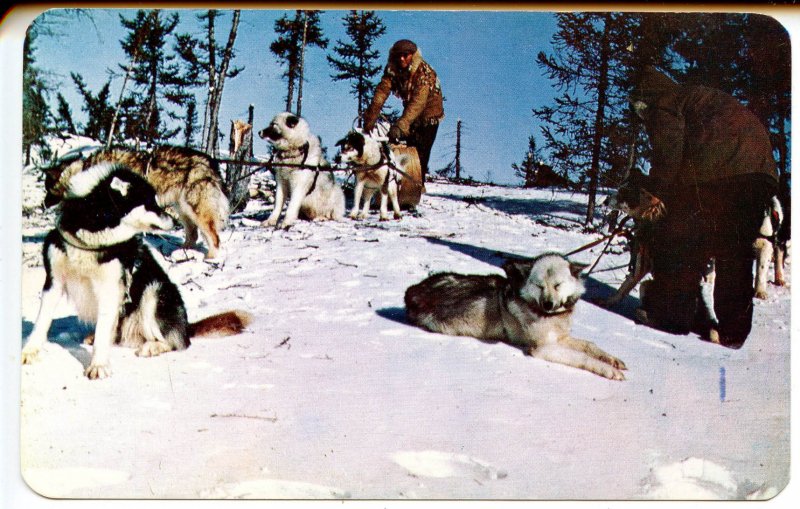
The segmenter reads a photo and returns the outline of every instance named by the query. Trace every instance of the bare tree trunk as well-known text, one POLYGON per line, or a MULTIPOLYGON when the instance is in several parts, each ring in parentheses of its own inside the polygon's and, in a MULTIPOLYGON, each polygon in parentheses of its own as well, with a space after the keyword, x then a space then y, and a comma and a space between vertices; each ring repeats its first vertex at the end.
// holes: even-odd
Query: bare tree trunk
POLYGON ((112 143, 117 122, 121 108, 125 90, 131 73, 138 60, 138 48, 131 63, 126 70, 126 71, 118 99, 117 104, 108 133, 108 137, 106 145, 106 148, 110 148, 112 143))
POLYGON ((585 225, 591 225, 595 212, 599 173, 601 145, 604 133, 605 111, 607 100, 608 79, 610 50, 609 36, 610 28, 610 15, 606 13, 600 53, 600 74, 598 78, 597 93, 597 107, 594 125, 594 132, 591 164, 589 172, 589 193, 585 225))
POLYGON ((307 37, 308 15, 304 13, 304 19, 303 32, 300 56, 300 60, 298 74, 298 92, 296 114, 298 116, 302 116, 302 99, 303 87, 304 65, 304 59, 307 37))
POLYGON ((233 14, 232 26, 226 46, 223 55, 219 73, 217 74, 216 85, 214 89, 213 99, 210 103, 211 117, 210 132, 213 136, 210 145, 213 151, 209 154, 217 158, 218 152, 218 125, 219 111, 224 88, 224 83, 232 56, 233 48, 237 34, 241 10, 235 10, 233 14))
POLYGON ((215 124, 212 120, 216 92, 217 80, 216 57, 215 24, 216 10, 208 10, 208 42, 209 52, 208 75, 208 93, 204 115, 204 123, 202 136, 203 142, 202 148, 205 153, 213 156, 217 144, 213 142, 216 138, 216 133, 215 124))

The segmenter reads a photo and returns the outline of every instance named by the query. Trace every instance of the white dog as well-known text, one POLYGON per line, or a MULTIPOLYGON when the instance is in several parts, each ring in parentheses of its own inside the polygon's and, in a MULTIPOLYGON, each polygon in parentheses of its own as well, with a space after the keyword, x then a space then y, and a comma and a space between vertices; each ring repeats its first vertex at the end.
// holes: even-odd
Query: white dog
POLYGON ((285 215, 280 226, 287 229, 300 217, 311 220, 340 220, 344 216, 345 202, 344 193, 331 172, 302 167, 329 166, 323 156, 319 138, 311 133, 307 120, 285 111, 275 116, 268 127, 259 132, 259 136, 272 145, 274 152, 274 171, 277 185, 274 210, 264 224, 270 226, 276 226, 288 195, 289 201, 285 215), (294 166, 281 166, 280 163, 286 163, 294 166))
POLYGON ((371 200, 376 192, 380 190, 380 221, 388 220, 388 203, 390 199, 395 219, 401 219, 401 210, 398 194, 404 175, 417 174, 412 167, 415 163, 419 165, 418 159, 407 153, 400 153, 395 148, 383 143, 372 137, 356 131, 351 131, 335 144, 340 147, 337 157, 340 161, 364 167, 355 172, 356 180, 354 195, 354 202, 350 215, 351 219, 363 219, 367 217, 371 200))

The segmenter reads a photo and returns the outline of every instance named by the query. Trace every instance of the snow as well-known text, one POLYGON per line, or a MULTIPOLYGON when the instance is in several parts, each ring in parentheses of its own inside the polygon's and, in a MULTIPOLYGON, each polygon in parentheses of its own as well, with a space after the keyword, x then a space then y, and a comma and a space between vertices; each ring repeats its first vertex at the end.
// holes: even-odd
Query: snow
MULTIPOLYGON (((742 349, 730 350, 687 336, 667 334, 633 323, 636 292, 614 311, 597 307, 589 299, 608 294, 625 278, 628 255, 616 241, 587 281, 587 296, 577 304, 573 331, 627 363, 626 382, 610 381, 584 371, 536 360, 508 345, 426 332, 404 322, 404 289, 434 272, 499 273, 504 256, 533 256, 545 251, 568 252, 599 237, 580 228, 586 196, 567 192, 429 182, 417 216, 406 214, 400 221, 378 222, 376 212, 365 221, 303 222, 286 231, 259 226, 272 206, 253 201, 244 213, 234 216, 223 236, 224 262, 204 263, 202 253, 181 249, 182 230, 147 237, 180 287, 192 320, 232 308, 248 310, 256 319, 245 333, 227 338, 196 339, 188 350, 145 359, 122 347, 112 349, 113 377, 93 382, 82 376, 92 349, 80 343, 87 332, 67 302, 62 302, 40 361, 21 369, 20 447, 22 476, 35 492, 53 498, 166 499, 215 498, 525 500, 548 499, 591 500, 768 499, 780 494, 790 479, 790 289, 770 286, 767 301, 755 301, 754 331, 742 349)), ((22 344, 33 326, 44 276, 40 245, 55 216, 37 206, 44 194, 39 171, 28 167, 23 174, 22 344)), ((572 256, 575 261, 594 263, 604 244, 572 256)))

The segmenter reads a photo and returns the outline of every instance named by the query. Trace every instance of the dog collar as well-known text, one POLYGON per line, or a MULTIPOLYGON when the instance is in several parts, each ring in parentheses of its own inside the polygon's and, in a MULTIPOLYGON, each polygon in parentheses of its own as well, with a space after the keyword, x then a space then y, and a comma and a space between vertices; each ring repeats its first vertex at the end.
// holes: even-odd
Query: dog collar
POLYGON ((87 244, 74 235, 59 228, 55 229, 61 239, 67 244, 77 249, 89 251, 104 251, 118 244, 103 246, 92 246, 87 244))

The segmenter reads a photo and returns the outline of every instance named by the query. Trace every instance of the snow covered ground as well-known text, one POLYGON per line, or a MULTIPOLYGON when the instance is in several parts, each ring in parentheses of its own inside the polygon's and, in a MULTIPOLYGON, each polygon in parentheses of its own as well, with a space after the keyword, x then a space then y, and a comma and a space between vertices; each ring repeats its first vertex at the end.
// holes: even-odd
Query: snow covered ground
MULTIPOLYGON (((754 330, 742 350, 729 350, 689 336, 670 335, 633 323, 634 293, 616 310, 604 310, 588 300, 610 293, 625 277, 628 255, 617 242, 589 278, 587 296, 577 305, 573 334, 592 341, 627 364, 626 382, 613 382, 579 370, 532 359, 511 346, 425 332, 404 322, 404 289, 434 272, 497 273, 505 255, 532 256, 545 251, 567 252, 599 237, 580 230, 586 196, 564 192, 430 183, 416 217, 406 214, 401 221, 378 222, 376 214, 361 222, 301 223, 286 232, 260 226, 270 207, 255 203, 234 218, 222 237, 227 254, 222 264, 205 264, 201 253, 181 250, 182 230, 148 238, 179 284, 192 320, 233 307, 251 312, 257 318, 246 333, 225 339, 199 339, 186 351, 143 360, 124 347, 112 350, 113 377, 93 382, 82 376, 92 350, 80 343, 87 331, 63 302, 39 363, 21 367, 21 465, 24 478, 42 496, 60 498, 467 499, 537 500, 768 499, 783 491, 790 478, 790 289, 771 286, 768 300, 755 302, 754 330)), ((37 208, 44 193, 37 171, 27 169, 23 178, 22 346, 35 318, 44 274, 40 252, 44 234, 53 224, 53 213, 37 208)), ((603 247, 575 254, 574 260, 593 263, 603 247)))

